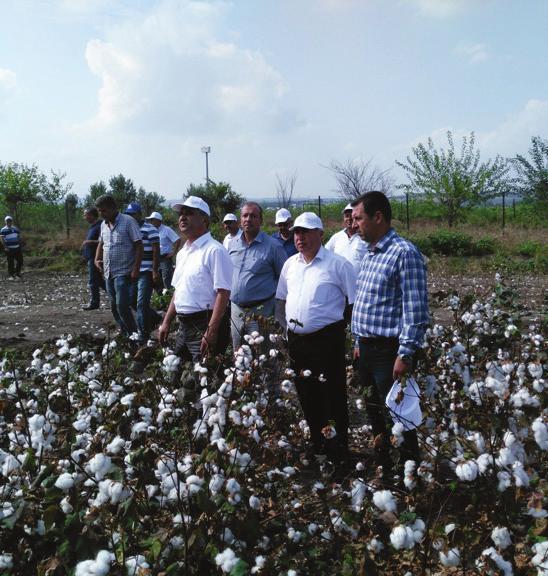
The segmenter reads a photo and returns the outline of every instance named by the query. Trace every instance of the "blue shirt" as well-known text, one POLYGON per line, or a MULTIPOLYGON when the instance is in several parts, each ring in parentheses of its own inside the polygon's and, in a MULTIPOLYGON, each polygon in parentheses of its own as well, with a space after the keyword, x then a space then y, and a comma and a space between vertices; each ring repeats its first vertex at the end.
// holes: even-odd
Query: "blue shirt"
POLYGON ((160 244, 160 238, 158 229, 150 223, 143 221, 140 225, 141 236, 143 243, 143 254, 140 267, 140 272, 153 271, 153 244, 160 244))
POLYGON ((275 295, 279 277, 287 256, 280 243, 260 230, 256 238, 248 246, 244 234, 230 241, 228 251, 234 267, 231 294, 231 300, 241 307, 251 303, 266 300, 275 295))
POLYGON ((83 248, 83 255, 86 259, 91 260, 95 258, 97 248, 99 239, 102 220, 98 220, 93 224, 91 224, 89 228, 87 233, 86 240, 94 240, 98 242, 90 244, 85 244, 83 248))
POLYGON ((139 225, 133 217, 125 214, 117 213, 112 229, 106 221, 102 221, 101 228, 100 239, 103 243, 103 265, 105 278, 112 278, 129 275, 132 271, 135 259, 135 242, 142 241, 139 225))
POLYGON ((422 255, 414 245, 401 237, 391 228, 383 238, 373 247, 369 246, 362 262, 357 281, 357 289, 352 318, 352 333, 358 337, 399 337, 399 355, 406 354, 410 355, 422 346, 425 331, 429 321, 426 269, 422 255))
POLYGON ((8 250, 14 250, 20 248, 20 233, 18 228, 14 226, 5 226, 1 228, 0 233, 3 236, 5 248, 8 250))
POLYGON ((279 231, 278 231, 271 234, 272 238, 275 238, 283 247, 285 251, 288 258, 298 252, 294 242, 294 236, 293 232, 287 240, 283 239, 279 231))

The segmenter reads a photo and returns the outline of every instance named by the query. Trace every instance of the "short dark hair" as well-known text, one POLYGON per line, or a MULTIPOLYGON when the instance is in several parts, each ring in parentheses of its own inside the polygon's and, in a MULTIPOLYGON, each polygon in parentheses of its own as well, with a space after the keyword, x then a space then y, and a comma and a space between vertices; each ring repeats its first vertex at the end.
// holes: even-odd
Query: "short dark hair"
POLYGON ((384 218, 387 222, 391 222, 392 214, 391 206, 388 198, 383 192, 377 191, 369 191, 364 194, 352 202, 350 206, 354 207, 361 203, 364 209, 364 211, 371 219, 375 214, 377 212, 381 212, 384 218))
POLYGON ((242 205, 242 209, 246 206, 254 206, 258 208, 261 221, 263 218, 263 210, 261 206, 257 202, 253 201, 247 201, 242 205))
POLYGON ((91 214, 94 218, 98 218, 99 215, 96 207, 86 207, 84 211, 85 214, 91 214))
POLYGON ((113 196, 109 194, 105 194, 100 196, 95 200, 95 205, 97 208, 108 207, 117 208, 117 205, 115 200, 113 196))

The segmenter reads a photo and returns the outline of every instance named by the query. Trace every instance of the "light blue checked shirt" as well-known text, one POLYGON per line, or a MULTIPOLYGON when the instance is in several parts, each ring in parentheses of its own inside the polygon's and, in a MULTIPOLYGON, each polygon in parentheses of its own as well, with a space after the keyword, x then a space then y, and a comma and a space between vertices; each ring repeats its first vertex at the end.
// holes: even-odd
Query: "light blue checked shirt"
POLYGON ((357 337, 399 337, 398 355, 413 354, 422 344, 426 328, 429 322, 426 268, 422 255, 414 245, 401 237, 391 228, 383 238, 378 241, 374 247, 369 247, 362 262, 358 277, 356 297, 352 317, 352 332, 357 337))

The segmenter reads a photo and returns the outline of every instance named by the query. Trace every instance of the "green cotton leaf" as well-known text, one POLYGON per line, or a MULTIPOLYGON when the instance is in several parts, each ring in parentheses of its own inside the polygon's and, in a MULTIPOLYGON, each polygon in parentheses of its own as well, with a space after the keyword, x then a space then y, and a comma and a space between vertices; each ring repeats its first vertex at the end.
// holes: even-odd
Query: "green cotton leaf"
POLYGON ((150 548, 150 551, 154 560, 156 560, 159 556, 162 550, 162 544, 160 540, 156 539, 155 539, 152 544, 150 548))
POLYGON ((402 524, 405 524, 410 523, 415 521, 417 517, 417 514, 413 512, 407 511, 405 511, 400 514, 399 519, 402 524))
POLYGON ((230 576, 244 576, 249 573, 248 572, 249 565, 243 560, 240 559, 231 571, 229 575, 230 576))
POLYGON ((43 513, 43 519, 45 527, 48 531, 53 526, 59 517, 60 513, 60 507, 56 504, 52 504, 45 509, 43 513))
POLYGON ((34 470, 36 466, 36 462, 34 450, 32 448, 28 448, 26 452, 24 461, 22 467, 23 471, 32 471, 34 470))

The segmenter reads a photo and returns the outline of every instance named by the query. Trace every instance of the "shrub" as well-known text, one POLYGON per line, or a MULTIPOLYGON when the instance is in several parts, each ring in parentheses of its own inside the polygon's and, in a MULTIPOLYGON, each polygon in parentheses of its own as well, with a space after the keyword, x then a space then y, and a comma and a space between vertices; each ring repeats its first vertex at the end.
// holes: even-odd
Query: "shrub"
POLYGON ((541 253, 543 248, 542 243, 531 240, 527 240, 517 245, 516 254, 527 257, 532 258, 541 253))
POLYGON ((433 252, 432 243, 429 237, 423 236, 413 237, 408 239, 421 251, 421 253, 429 257, 431 256, 433 252))
POLYGON ((473 241, 471 237, 465 234, 444 229, 441 229, 433 233, 429 234, 428 238, 431 244, 433 252, 439 254, 447 256, 466 256, 472 254, 473 250, 473 241))
POLYGON ((498 248, 498 244, 497 240, 491 237, 481 237, 478 241, 474 242, 472 249, 475 256, 485 256, 494 254, 498 248))

